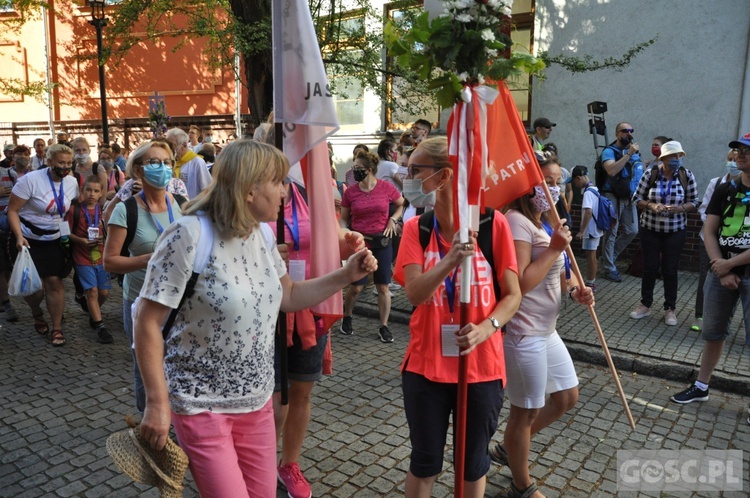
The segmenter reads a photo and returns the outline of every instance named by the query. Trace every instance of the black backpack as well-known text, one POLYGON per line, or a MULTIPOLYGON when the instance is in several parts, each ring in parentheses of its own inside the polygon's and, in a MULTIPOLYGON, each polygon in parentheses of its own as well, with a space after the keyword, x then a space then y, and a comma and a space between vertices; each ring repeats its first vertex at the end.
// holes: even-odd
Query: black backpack
MULTIPOLYGON (((687 193, 688 187, 688 178, 687 173, 684 167, 680 167, 678 170, 678 178, 682 186, 684 192, 687 193)), ((658 165, 654 165, 651 169, 650 180, 649 178, 648 189, 653 188, 657 180, 659 172, 659 168, 658 165)))
MULTIPOLYGON (((608 175, 603 165, 600 154, 594 166, 595 174, 595 186, 603 193, 609 191, 615 194, 618 199, 628 199, 631 197, 630 184, 630 178, 623 178, 622 174, 622 170, 612 177, 608 175), (605 189, 608 180, 610 189, 605 189)), ((620 160, 623 156, 620 150, 614 146, 616 141, 605 147, 602 152, 608 148, 612 150, 616 161, 620 160)), ((632 175, 632 165, 628 162, 622 169, 628 168, 632 175)))
MULTIPOLYGON (((493 229, 493 223, 495 210, 491 208, 485 208, 485 212, 480 216, 477 242, 480 250, 492 269, 493 285, 497 301, 500 299, 501 294, 499 282, 496 276, 494 258, 492 249, 493 229)), ((430 240, 434 226, 434 211, 430 210, 425 212, 419 216, 419 232, 420 244, 423 250, 426 250, 430 240)))

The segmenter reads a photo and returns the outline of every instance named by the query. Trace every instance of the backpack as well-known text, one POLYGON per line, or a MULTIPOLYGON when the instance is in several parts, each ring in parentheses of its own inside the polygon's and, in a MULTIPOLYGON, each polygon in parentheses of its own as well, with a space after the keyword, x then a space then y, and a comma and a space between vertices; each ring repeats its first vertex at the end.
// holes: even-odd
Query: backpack
MULTIPOLYGON (((684 192, 687 193, 688 187, 688 178, 687 173, 684 167, 681 167, 677 170, 678 174, 678 178, 682 186, 684 192)), ((657 164, 651 167, 651 173, 648 185, 648 189, 653 188, 657 180, 659 172, 659 168, 657 164)))
MULTIPOLYGON (((605 187, 609 182, 609 188, 619 199, 628 199, 631 197, 630 182, 630 177, 624 178, 622 175, 622 170, 613 176, 609 176, 603 165, 600 154, 594 166, 595 174, 595 185, 601 192, 605 192, 605 187)), ((608 148, 612 150, 616 161, 620 160, 623 156, 620 150, 614 146, 616 141, 605 147, 602 152, 608 148)), ((622 169, 629 168, 629 171, 632 171, 632 167, 629 162, 622 169)))
MULTIPOLYGON (((124 257, 130 257, 129 247, 133 240, 137 229, 138 219, 138 208, 135 196, 131 196, 123 202, 126 210, 126 236, 121 249, 120 255, 124 257)), ((187 202, 187 198, 178 194, 172 194, 174 199, 177 201, 179 206, 181 207, 187 202)), ((112 272, 117 278, 118 284, 122 287, 124 279, 124 274, 121 274, 112 272)))
MULTIPOLYGON (((495 210, 491 208, 487 207, 484 214, 480 216, 477 242, 480 250, 492 269, 493 283, 496 299, 499 300, 501 295, 499 282, 495 274, 494 256, 492 251, 493 223, 495 210)), ((425 212, 419 216, 419 234, 420 244, 423 250, 426 250, 430 240, 434 226, 434 211, 430 210, 425 212)))
POLYGON ((588 187, 585 191, 590 191, 596 195, 599 203, 596 215, 594 218, 595 223, 598 228, 606 232, 613 228, 617 223, 617 213, 610 199, 602 195, 597 191, 588 187))

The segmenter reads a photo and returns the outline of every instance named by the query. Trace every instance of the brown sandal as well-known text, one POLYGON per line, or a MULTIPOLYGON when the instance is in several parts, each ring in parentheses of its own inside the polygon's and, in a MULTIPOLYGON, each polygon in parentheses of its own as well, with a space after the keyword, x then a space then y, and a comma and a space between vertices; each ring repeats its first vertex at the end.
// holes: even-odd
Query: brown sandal
POLYGON ((34 325, 34 330, 41 335, 45 335, 50 332, 49 326, 44 319, 43 312, 37 315, 33 315, 34 325))
POLYGON ((59 347, 65 345, 66 341, 63 335, 62 330, 52 330, 51 337, 51 344, 56 347, 59 347))

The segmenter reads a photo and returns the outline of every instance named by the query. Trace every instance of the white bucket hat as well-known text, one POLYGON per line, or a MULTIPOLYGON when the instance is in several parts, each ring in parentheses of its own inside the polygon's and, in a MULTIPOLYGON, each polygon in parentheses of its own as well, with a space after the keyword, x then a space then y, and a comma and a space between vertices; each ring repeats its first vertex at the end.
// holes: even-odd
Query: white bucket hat
POLYGON ((659 158, 661 160, 663 157, 679 153, 683 155, 686 155, 682 148, 681 144, 677 141, 671 141, 664 143, 661 147, 661 154, 659 158))

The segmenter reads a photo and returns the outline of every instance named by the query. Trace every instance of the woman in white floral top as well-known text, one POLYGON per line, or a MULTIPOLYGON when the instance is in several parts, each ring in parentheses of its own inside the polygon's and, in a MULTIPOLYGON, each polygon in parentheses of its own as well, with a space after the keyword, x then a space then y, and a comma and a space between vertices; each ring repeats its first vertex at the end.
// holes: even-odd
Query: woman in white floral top
POLYGON ((171 423, 190 462, 191 471, 202 496, 276 496, 276 444, 271 397, 274 385, 273 355, 275 324, 280 309, 288 313, 310 307, 377 268, 377 263, 368 249, 352 255, 344 267, 318 279, 292 282, 274 242, 269 242, 258 223, 275 221, 286 190, 282 182, 290 168, 284 155, 271 146, 248 140, 236 140, 226 147, 216 161, 213 183, 184 209, 187 214, 205 213, 212 220, 213 242, 208 262, 195 283, 195 291, 180 309, 166 342, 167 352, 163 355, 162 325, 173 307, 177 308, 192 271, 199 238, 205 241, 198 216, 186 216, 166 229, 150 261, 135 319, 135 349, 146 389, 146 407, 140 432, 156 451, 164 447, 171 423))

